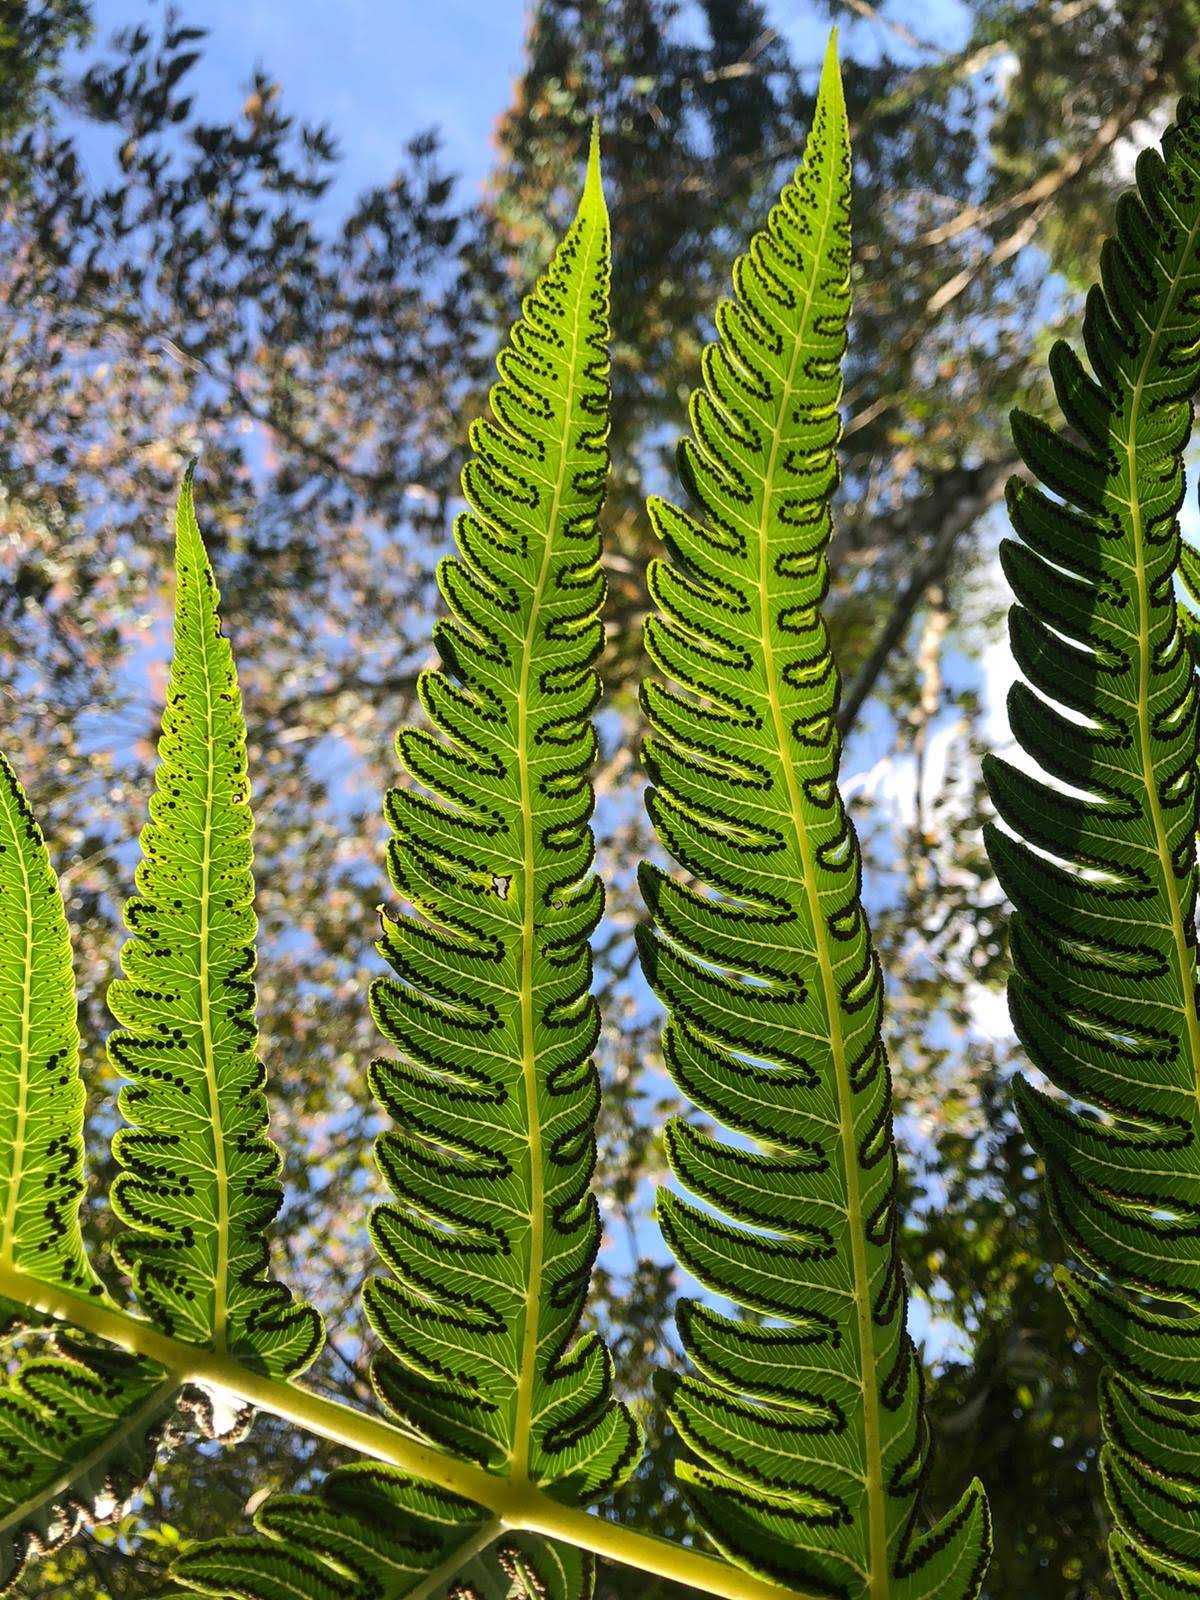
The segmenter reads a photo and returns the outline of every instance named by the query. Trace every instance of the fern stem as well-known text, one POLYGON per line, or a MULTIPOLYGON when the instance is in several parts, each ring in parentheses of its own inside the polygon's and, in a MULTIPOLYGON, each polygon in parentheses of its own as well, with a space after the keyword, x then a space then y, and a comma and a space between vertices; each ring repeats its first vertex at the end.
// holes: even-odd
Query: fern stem
POLYGON ((407 1595, 406 1600, 434 1600, 445 1593, 445 1586, 467 1567, 469 1562, 491 1546, 505 1529, 499 1518, 493 1518, 479 1527, 459 1545, 407 1595))
MULTIPOLYGON (((522 824, 522 882, 521 995, 522 1065, 530 1166, 530 1267, 526 1294, 513 1440, 512 1474, 518 1482, 527 1480, 533 1422, 532 1409, 536 1377, 545 1248, 544 1227, 545 1200, 544 1161, 534 999, 534 964, 536 929, 535 799, 531 771, 529 723, 530 672, 538 629, 542 621, 542 601, 553 563, 566 474, 571 461, 570 432, 576 404, 578 365, 573 362, 563 403, 559 457, 542 556, 523 644, 519 683, 517 755, 522 824)), ((572 327, 572 348, 580 348, 580 319, 583 297, 576 302, 572 327)))
POLYGON ((504 1528, 540 1533, 607 1559, 691 1587, 716 1600, 819 1600, 814 1596, 769 1582, 708 1555, 623 1526, 582 1509, 562 1504, 530 1483, 518 1485, 424 1445, 387 1422, 296 1385, 258 1374, 226 1353, 207 1350, 161 1334, 148 1323, 106 1306, 100 1299, 79 1297, 8 1266, 0 1266, 0 1295, 35 1312, 43 1313, 161 1365, 176 1384, 191 1382, 224 1390, 234 1397, 331 1441, 372 1457, 487 1508, 504 1528))
POLYGON ((202 626, 199 632, 204 666, 206 737, 204 742, 206 753, 203 836, 201 843, 201 889, 199 901, 199 1008, 205 1077, 207 1082, 215 1180, 217 1235, 217 1258, 214 1271, 213 1336, 217 1349, 225 1349, 227 1334, 227 1294, 229 1230, 229 1188, 222 1117, 222 1097, 216 1069, 211 1014, 209 956, 210 934, 209 920, 213 855, 213 821, 216 743, 209 663, 210 637, 202 626))

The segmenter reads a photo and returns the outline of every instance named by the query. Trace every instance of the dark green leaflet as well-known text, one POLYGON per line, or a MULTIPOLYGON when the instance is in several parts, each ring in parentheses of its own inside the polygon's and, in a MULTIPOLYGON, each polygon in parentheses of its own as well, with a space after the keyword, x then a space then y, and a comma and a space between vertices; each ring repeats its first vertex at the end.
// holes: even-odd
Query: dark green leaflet
POLYGON ((28 1360, 0 1388, 0 1594, 10 1594, 29 1559, 66 1542, 81 1528, 120 1514, 153 1469, 159 1444, 175 1444, 182 1435, 179 1385, 151 1366, 115 1350, 82 1343, 59 1334, 47 1353, 28 1360))
POLYGON ((174 1576, 206 1593, 250 1595, 259 1600, 454 1600, 579 1600, 592 1592, 592 1559, 585 1554, 532 1536, 502 1531, 495 1521, 460 1499, 371 1463, 339 1469, 329 1476, 318 1495, 272 1497, 256 1515, 256 1526, 267 1538, 219 1541, 177 1561, 174 1576))
POLYGON ((650 811, 663 845, 705 889, 688 887, 650 866, 642 874, 654 930, 643 930, 644 969, 670 1013, 662 1050, 676 1084, 700 1108, 741 1138, 736 1145, 678 1121, 666 1133, 673 1176, 701 1204, 663 1192, 661 1225, 679 1261, 708 1289, 768 1321, 730 1318, 698 1302, 683 1302, 679 1330, 697 1372, 674 1386, 670 1413, 687 1449, 679 1471, 706 1532, 735 1560, 778 1581, 848 1600, 966 1600, 978 1592, 990 1550, 986 1506, 977 1483, 937 1527, 922 1533, 917 1522, 926 1448, 919 1363, 905 1328, 906 1294, 898 1253, 889 1075, 879 1029, 882 985, 860 901, 858 848, 838 792, 837 676, 821 616, 849 292, 849 144, 840 80, 831 42, 804 161, 734 273, 735 299, 718 310, 719 341, 704 352, 704 388, 691 399, 692 438, 680 447, 680 472, 700 515, 652 501, 650 513, 670 559, 652 565, 647 649, 667 682, 645 684, 650 811))
MULTIPOLYGON (((438 582, 454 616, 434 630, 444 669, 423 675, 418 693, 435 731, 402 729, 396 747, 413 784, 388 794, 391 881, 412 912, 384 918, 381 948, 397 975, 374 985, 371 1009, 396 1054, 371 1064, 371 1088, 394 1122, 377 1144, 378 1162, 395 1198, 372 1217, 373 1240, 392 1274, 367 1285, 365 1309, 385 1348, 373 1367, 379 1397, 414 1433, 515 1483, 552 1484, 559 1498, 590 1499, 608 1492, 635 1464, 639 1437, 628 1411, 610 1398, 611 1360, 597 1337, 575 1335, 601 1228, 591 1182, 599 1085, 591 1054, 599 1031, 588 944, 603 907, 589 824, 603 590, 598 522, 607 467, 609 234, 595 143, 578 215, 499 358, 491 420, 474 423, 463 487, 470 508, 456 522, 458 557, 442 563, 438 582)), ((593 1564, 587 1555, 531 1535, 512 1535, 479 1509, 380 1466, 334 1473, 321 1495, 268 1502, 258 1521, 272 1539, 219 1541, 178 1565, 177 1576, 208 1593, 338 1600, 365 1592, 385 1600, 444 1600, 465 1593, 487 1600, 588 1600, 593 1564)))
POLYGON ((1124 1600, 1200 1595, 1200 1121, 1200 1020, 1196 980, 1197 715, 1194 676, 1171 583, 1181 558, 1177 517, 1184 491, 1182 459, 1200 375, 1200 103, 1185 98, 1161 148, 1138 158, 1137 189, 1117 202, 1116 234, 1101 250, 1101 285, 1089 294, 1083 333, 1091 373, 1064 342, 1054 346, 1049 364, 1068 433, 1014 412, 1013 434, 1026 463, 1050 493, 1016 479, 1009 486, 1009 510, 1022 542, 1005 545, 1004 566, 1018 601, 1011 613, 1011 642, 1025 681, 1013 689, 1008 709, 1015 737, 1054 783, 995 759, 987 763, 988 786, 1008 831, 989 829, 991 859, 1014 906, 1011 1015, 1030 1057, 1060 1093, 1018 1082, 1017 1097, 1026 1133, 1044 1158, 1049 1201, 1078 1267, 1062 1283, 1080 1327, 1110 1363, 1103 1377, 1104 1473, 1114 1522, 1110 1553, 1124 1600))
POLYGON ((230 645, 220 632, 215 584, 196 523, 188 472, 177 514, 175 644, 150 818, 142 832, 136 896, 125 909, 132 937, 120 952, 125 977, 110 986, 109 1005, 122 1026, 107 1042, 113 1065, 133 1082, 121 1091, 120 1108, 132 1127, 116 1134, 114 1152, 123 1168, 111 1199, 126 1228, 117 1253, 132 1277, 142 1306, 162 1331, 233 1354, 249 1366, 281 1376, 295 1375, 313 1361, 323 1337, 318 1315, 268 1276, 266 1229, 280 1205, 279 1153, 266 1135, 265 1072, 256 1055, 252 850, 244 723, 230 645))

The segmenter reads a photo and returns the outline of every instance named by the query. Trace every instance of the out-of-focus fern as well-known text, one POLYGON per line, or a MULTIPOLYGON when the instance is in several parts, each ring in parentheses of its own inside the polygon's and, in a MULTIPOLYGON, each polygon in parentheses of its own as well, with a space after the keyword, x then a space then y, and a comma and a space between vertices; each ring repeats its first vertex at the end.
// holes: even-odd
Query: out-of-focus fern
MULTIPOLYGON (((490 418, 473 425, 455 557, 442 564, 438 582, 454 616, 434 630, 444 667, 422 675, 418 693, 434 730, 402 729, 396 747, 412 783, 388 794, 391 882, 411 910, 384 918, 380 948, 396 974, 374 984, 372 1012, 397 1054, 372 1063, 371 1086, 394 1123, 377 1143, 378 1162, 395 1198, 372 1217, 372 1238, 391 1275, 368 1283, 365 1309, 384 1347, 372 1373, 381 1400, 415 1436, 507 1479, 518 1491, 533 1483, 571 1501, 605 1495, 633 1468, 639 1441, 629 1412, 611 1398, 611 1359, 596 1334, 575 1337, 601 1230, 591 1183, 599 1086, 592 1053, 599 1031, 589 944, 604 905, 589 826, 603 592, 598 521, 607 469, 609 233, 595 138, 579 213, 499 357, 490 418)), ((181 1560, 176 1575, 207 1593, 252 1597, 369 1595, 579 1600, 591 1591, 592 1561, 573 1549, 506 1532, 497 1517, 379 1467, 335 1472, 319 1497, 268 1501, 256 1520, 269 1539, 222 1541, 181 1560)))
POLYGON ((7 1593, 31 1558, 63 1545, 85 1527, 119 1516, 152 1472, 160 1446, 179 1443, 186 1418, 180 1411, 181 1391, 177 1378, 111 1347, 56 1334, 47 1351, 23 1362, 0 1390, 0 1593, 7 1593))
POLYGON ((259 1600, 468 1600, 583 1600, 592 1593, 594 1563, 588 1553, 532 1535, 505 1529, 498 1519, 461 1498, 370 1462, 338 1469, 328 1477, 317 1495, 272 1496, 254 1516, 261 1538, 212 1541, 176 1563, 175 1571, 192 1592, 259 1600))
POLYGON ((653 564, 646 648, 668 683, 647 682, 649 808, 661 841, 695 881, 690 886, 646 865, 643 887, 654 921, 641 943, 646 974, 669 1010, 663 1056, 680 1091, 737 1138, 720 1139, 681 1119, 666 1130, 670 1169, 691 1200, 665 1190, 658 1206, 663 1230, 680 1263, 709 1290, 753 1315, 734 1318, 696 1300, 680 1305, 681 1340, 697 1371, 673 1385, 669 1411, 686 1449, 678 1471, 707 1534, 738 1563, 785 1583, 850 1600, 966 1600, 978 1592, 990 1550, 986 1506, 977 1483, 936 1527, 920 1527, 918 1498, 927 1450, 919 1361, 905 1326, 888 1066, 880 1034, 881 980, 861 902, 858 846, 838 791, 837 675, 822 617, 849 293, 849 142, 840 79, 831 42, 804 160, 734 273, 735 298, 722 304, 690 409, 693 437, 680 446, 680 473, 697 513, 653 500, 650 513, 670 559, 653 564))
MULTIPOLYGON (((1115 1523, 1110 1552, 1125 1600, 1200 1595, 1200 1018, 1196 964, 1197 709, 1194 674, 1171 582, 1179 565, 1183 462, 1200 374, 1200 102, 1185 98, 1161 148, 1138 158, 1137 187, 1117 205, 1116 234, 1101 250, 1101 284, 1088 295, 1083 337, 1091 373, 1065 342, 1053 347, 1050 368, 1067 432, 1014 412, 1013 438, 1044 489, 1014 478, 1007 501, 1020 542, 1004 546, 1004 567, 1017 598, 1010 621, 1013 650, 1023 676, 1008 701, 1013 733, 1045 775, 1036 777, 994 758, 987 764, 988 787, 1008 831, 989 829, 991 861, 1015 907, 1010 1005, 1016 1030, 1053 1092, 1019 1081, 1016 1094, 1025 1130, 1045 1161, 1049 1201, 1077 1266, 1061 1282, 1080 1327, 1109 1362, 1102 1384, 1105 1482, 1115 1523)), ((1194 588, 1198 563, 1191 556, 1183 572, 1194 588)))

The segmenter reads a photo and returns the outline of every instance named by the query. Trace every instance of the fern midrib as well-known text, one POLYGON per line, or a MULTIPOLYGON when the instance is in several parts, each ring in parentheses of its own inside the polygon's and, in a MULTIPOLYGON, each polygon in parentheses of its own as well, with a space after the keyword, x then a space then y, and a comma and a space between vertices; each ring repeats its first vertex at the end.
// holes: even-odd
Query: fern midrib
POLYGON ((527 1482, 533 1417, 533 1393, 536 1382, 542 1284, 545 1252, 545 1183, 535 1029, 533 977, 536 936, 536 849, 532 778, 529 742, 529 680, 542 603, 553 563, 556 530, 566 481, 569 445, 578 376, 579 326, 585 298, 582 283, 574 302, 558 463, 540 566, 523 643, 518 692, 517 754, 522 821, 523 873, 521 979, 522 1070, 530 1160, 530 1269, 525 1302, 510 1472, 515 1483, 527 1482))
POLYGON ((28 1084, 31 1067, 32 1003, 34 953, 34 929, 32 883, 23 845, 10 807, 5 806, 4 811, 23 885, 26 935, 22 987, 22 1011, 18 1050, 19 1063, 16 1120, 12 1149, 12 1162, 6 1200, 3 1238, 0 1242, 0 1262, 10 1266, 14 1259, 13 1246, 16 1234, 16 1221, 24 1163, 28 1114, 28 1084))
MULTIPOLYGON (((455 1578, 470 1561, 490 1547, 503 1531, 503 1525, 499 1518, 491 1518, 454 1549, 413 1589, 407 1593, 405 1600, 442 1600, 443 1586, 455 1578)), ((462 1589, 464 1596, 469 1592, 462 1589)))
POLYGON ((54 1481, 0 1516, 0 1534, 19 1527, 20 1523, 78 1483, 89 1472, 111 1454, 120 1442, 148 1426, 173 1394, 178 1392, 181 1384, 172 1376, 159 1384, 135 1410, 121 1417, 93 1448, 83 1457, 72 1462, 54 1481))
MULTIPOLYGON (((206 1081, 210 1107, 210 1124, 213 1142, 216 1194, 217 1253, 213 1311, 213 1339, 216 1350, 226 1349, 229 1209, 227 1163, 225 1157, 222 1111, 211 1025, 209 966, 209 905, 212 864, 212 827, 215 781, 215 736, 209 634, 202 604, 197 606, 203 665, 206 730, 206 757, 205 814, 201 859, 200 927, 199 934, 199 1003, 206 1081)), ((199 594, 203 594, 204 572, 203 556, 196 549, 197 540, 189 536, 193 569, 199 594)))
MULTIPOLYGON (((789 728, 780 698, 771 631, 769 527, 774 476, 797 370, 805 349, 802 332, 797 332, 768 456, 758 534, 760 634, 771 713, 801 860, 802 872, 824 1002, 830 1048, 838 1083, 839 1133, 846 1179, 847 1230, 850 1237, 863 1412, 863 1439, 868 1507, 868 1600, 887 1600, 889 1586, 886 1509, 882 1468, 882 1430, 876 1386, 869 1267, 867 1261, 853 1120, 853 1102, 837 984, 831 961, 815 871, 815 855, 809 834, 792 756, 789 728)), ((834 206, 824 210, 820 233, 812 248, 814 261, 822 259, 834 206)), ((811 308, 817 280, 815 271, 806 293, 801 329, 811 308)))
MULTIPOLYGON (((1164 326, 1177 298, 1180 280, 1176 273, 1155 324, 1133 390, 1125 447, 1130 486, 1129 507, 1135 542, 1135 571, 1139 604, 1137 713, 1142 774, 1171 921, 1171 928, 1191 1057, 1198 1123, 1200 1119, 1200 1017, 1197 1013, 1195 959, 1188 945, 1184 913, 1179 898, 1168 835, 1162 813, 1156 774, 1149 704, 1152 678, 1152 654, 1150 638, 1150 594, 1146 568, 1145 533, 1138 490, 1137 423, 1147 374, 1153 365, 1164 326)), ((1200 216, 1190 225, 1180 259, 1187 259, 1200 232, 1200 216)))

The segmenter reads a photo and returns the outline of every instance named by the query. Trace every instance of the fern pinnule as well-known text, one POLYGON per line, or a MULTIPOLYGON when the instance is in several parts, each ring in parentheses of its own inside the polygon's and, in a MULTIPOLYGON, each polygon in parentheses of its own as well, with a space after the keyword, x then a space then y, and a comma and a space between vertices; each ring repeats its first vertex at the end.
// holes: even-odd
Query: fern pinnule
POLYGON ((921 1529, 918 1504, 927 1448, 919 1359, 906 1330, 888 1068, 880 1032, 882 984, 861 902, 859 849, 838 791, 837 675, 822 616, 849 294, 849 141, 834 44, 830 43, 803 163, 734 271, 735 298, 720 306, 679 467, 696 514, 653 500, 649 512, 669 558, 652 564, 646 648, 666 681, 645 684, 650 811, 661 842, 696 882, 691 887, 648 865, 642 879, 654 927, 641 930, 644 970, 669 1011, 662 1054, 678 1088, 737 1142, 677 1120, 666 1131, 667 1156, 682 1194, 666 1189, 658 1202, 663 1232, 679 1261, 706 1289, 752 1315, 732 1317, 701 1301, 680 1304, 679 1334, 696 1371, 671 1385, 670 1415, 685 1447, 678 1473, 706 1532, 734 1560, 780 1583, 849 1600, 969 1600, 978 1593, 990 1551, 986 1506, 977 1483, 933 1529, 921 1529))

